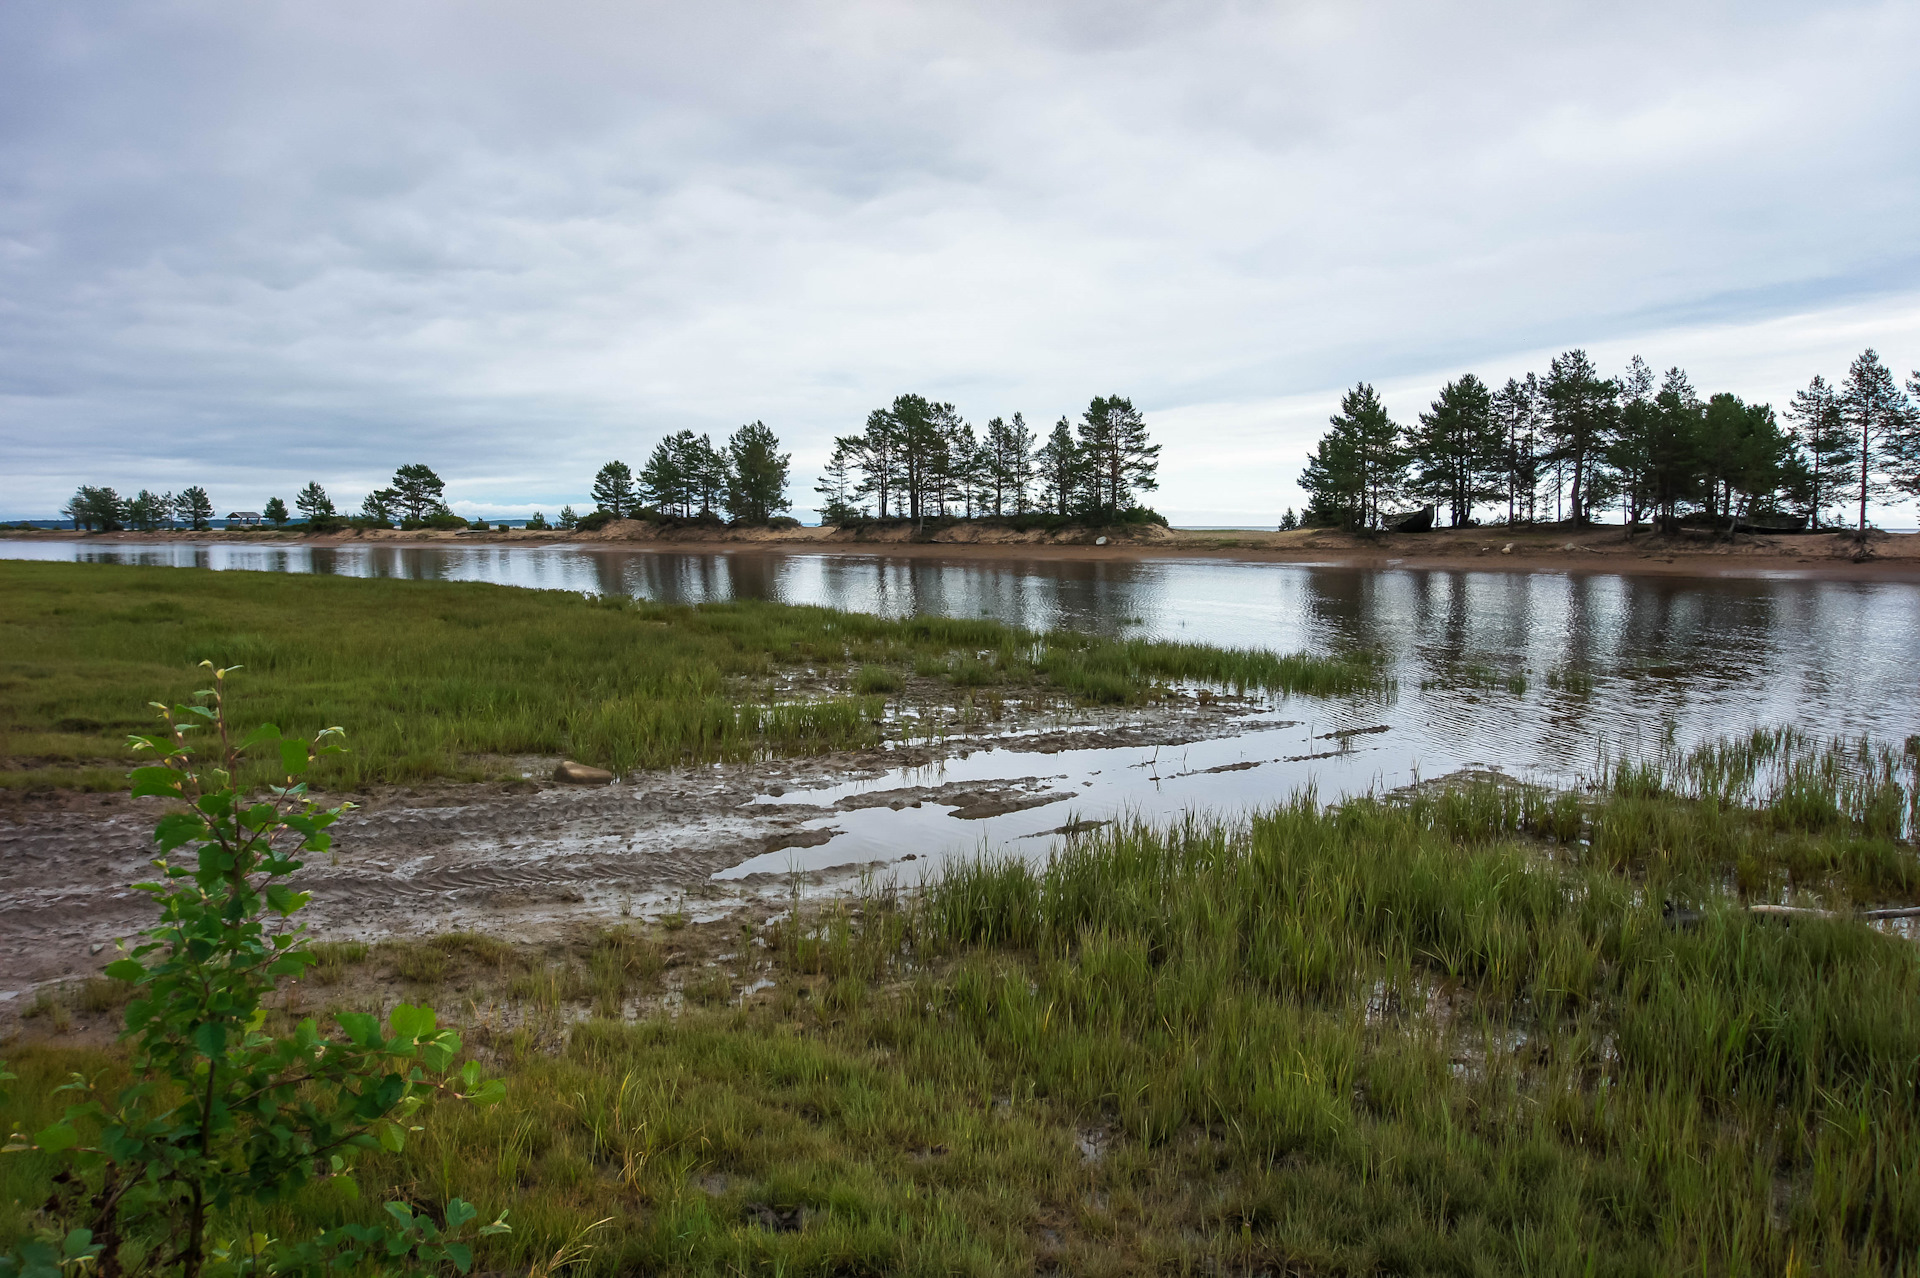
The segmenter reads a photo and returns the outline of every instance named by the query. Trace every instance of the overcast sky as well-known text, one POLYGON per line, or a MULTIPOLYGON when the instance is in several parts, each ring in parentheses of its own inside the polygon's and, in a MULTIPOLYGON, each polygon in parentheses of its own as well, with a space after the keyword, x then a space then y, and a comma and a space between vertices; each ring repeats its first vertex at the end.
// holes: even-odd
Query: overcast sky
MULTIPOLYGON (((1920 4, 1323 4, 491 3, 137 3, 7 0, 0 31, 0 515, 50 515, 80 482, 169 489, 203 482, 222 514, 318 479, 346 506, 407 461, 434 465, 459 513, 497 515, 583 504, 594 469, 614 456, 637 466, 663 433, 765 420, 792 450, 803 508, 831 439, 904 390, 952 401, 974 423, 1019 410, 1043 425, 1105 393, 1130 395, 1165 448, 1158 506, 1180 523, 1269 522, 1300 499, 1296 475, 1344 386, 1370 379, 1404 419, 1460 371, 1505 380, 1576 344, 1614 371, 1632 354, 1689 368, 1697 387, 1775 402, 1872 344, 1903 379, 1920 364, 1920 4)), ((1911 525, 1911 502, 1882 515, 1911 525)))

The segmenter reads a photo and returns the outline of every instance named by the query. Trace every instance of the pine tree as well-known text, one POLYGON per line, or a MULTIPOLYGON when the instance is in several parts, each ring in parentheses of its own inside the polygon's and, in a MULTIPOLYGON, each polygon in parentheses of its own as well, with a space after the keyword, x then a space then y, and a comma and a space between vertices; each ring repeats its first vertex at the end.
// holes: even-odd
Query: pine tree
POLYGON ((383 526, 390 525, 393 521, 398 501, 398 494, 392 488, 381 488, 371 492, 362 500, 361 517, 383 526))
POLYGON ((288 508, 282 499, 276 496, 269 499, 263 509, 263 515, 265 519, 277 527, 284 526, 289 520, 288 508))
POLYGON ((1418 472, 1413 487, 1415 492, 1447 507, 1450 526, 1461 527, 1471 523, 1474 504, 1494 500, 1505 490, 1500 465, 1500 437, 1492 414, 1492 395, 1484 383, 1471 373, 1445 385, 1427 413, 1420 414, 1420 426, 1409 433, 1408 453, 1418 472))
POLYGON ((1617 430, 1606 448, 1608 464, 1618 478, 1624 504, 1629 537, 1653 503, 1652 451, 1658 428, 1659 410, 1654 398, 1656 385, 1653 370, 1637 353, 1630 360, 1628 370, 1618 381, 1621 391, 1620 411, 1617 430))
POLYGON ((335 516, 335 507, 325 490, 317 481, 310 481, 296 496, 295 506, 310 522, 335 516))
POLYGON ((875 501, 876 516, 882 520, 900 516, 903 503, 902 494, 905 479, 900 462, 902 452, 900 424, 887 409, 876 409, 869 414, 863 435, 847 438, 856 442, 851 454, 863 476, 854 491, 857 498, 871 496, 875 501))
POLYGON ((1374 528, 1381 522, 1384 504, 1394 499, 1404 486, 1408 462, 1398 425, 1393 422, 1371 384, 1361 383, 1343 396, 1340 412, 1329 419, 1332 429, 1322 438, 1300 481, 1310 498, 1309 523, 1374 528))
POLYGON ((570 505, 564 505, 557 518, 557 525, 560 530, 569 531, 576 529, 578 522, 578 515, 570 505))
POLYGON ((1806 389, 1796 392, 1786 416, 1796 424, 1797 434, 1807 454, 1806 503, 1812 528, 1819 529, 1825 510, 1837 503, 1857 471, 1856 449, 1837 394, 1822 376, 1815 376, 1806 389))
POLYGON ((126 503, 126 521, 129 527, 138 531, 153 531, 171 523, 172 499, 171 494, 162 495, 143 488, 133 499, 126 503))
POLYGON ((1091 512, 1108 518, 1119 515, 1134 505, 1134 490, 1148 491, 1157 488, 1157 458, 1161 447, 1149 443, 1143 417, 1126 397, 1095 397, 1082 416, 1077 444, 1086 472, 1091 512))
POLYGON ((684 447, 679 445, 680 439, 692 440, 692 432, 686 431, 658 442, 641 472, 639 490, 642 501, 665 514, 683 516, 688 513, 688 487, 680 459, 684 447))
POLYGON ((1505 386, 1492 397, 1492 424, 1502 440, 1501 459, 1509 525, 1533 521, 1533 498, 1538 484, 1538 436, 1541 412, 1537 377, 1529 372, 1525 381, 1509 378, 1505 386))
POLYGON ((1884 476, 1889 469, 1902 470, 1913 429, 1911 403, 1871 347, 1853 361, 1840 396, 1842 416, 1857 449, 1858 481, 1858 523, 1856 535, 1864 540, 1867 527, 1867 508, 1870 498, 1887 494, 1890 488, 1884 476))
POLYGON ((175 500, 178 517, 187 522, 190 530, 201 531, 210 528, 210 521, 213 515, 213 506, 206 490, 199 486, 191 486, 183 490, 175 500))
POLYGON ((1010 420, 994 418, 989 421, 985 440, 986 468, 993 515, 1000 516, 1009 513, 1024 514, 1028 508, 1028 493, 1033 480, 1034 438, 1021 413, 1015 412, 1010 420))
POLYGON ((604 465, 597 473, 591 489, 591 495, 599 509, 615 519, 623 519, 632 514, 637 504, 637 497, 631 470, 624 462, 613 460, 604 465))
POLYGON ((817 509, 824 523, 839 526, 864 517, 866 509, 853 501, 854 469, 861 450, 858 437, 838 437, 815 492, 825 500, 817 509))
POLYGON ((408 521, 419 522, 434 514, 445 513, 447 509, 443 501, 444 483, 431 468, 423 464, 402 465, 395 473, 392 485, 395 504, 408 521))
POLYGON ((779 441, 772 431, 759 421, 740 427, 728 441, 727 493, 726 502, 729 518, 755 525, 766 524, 775 514, 789 510, 792 504, 786 496, 791 456, 778 451, 779 441))
POLYGON ((1554 446, 1552 460, 1564 462, 1570 479, 1567 517, 1578 526, 1590 522, 1591 492, 1617 417, 1618 385, 1611 380, 1601 378, 1584 350, 1574 349, 1554 358, 1542 387, 1549 414, 1554 446))
POLYGON ((118 496, 113 488, 81 485, 61 513, 73 520, 76 530, 108 532, 122 531, 128 519, 128 502, 118 496))
POLYGON ((711 518, 724 502, 729 484, 729 464, 725 452, 715 447, 708 433, 695 437, 689 432, 684 432, 687 442, 679 461, 687 482, 691 506, 697 504, 701 518, 711 518))
POLYGON ((981 504, 981 493, 985 472, 981 447, 970 424, 953 412, 947 419, 944 446, 944 483, 942 487, 942 514, 949 513, 946 507, 949 502, 960 509, 965 518, 972 518, 977 504, 981 504))
POLYGON ((1070 421, 1063 417, 1058 420, 1036 458, 1036 467, 1041 487, 1041 504, 1051 512, 1063 517, 1078 513, 1084 485, 1083 474, 1085 469, 1070 421))

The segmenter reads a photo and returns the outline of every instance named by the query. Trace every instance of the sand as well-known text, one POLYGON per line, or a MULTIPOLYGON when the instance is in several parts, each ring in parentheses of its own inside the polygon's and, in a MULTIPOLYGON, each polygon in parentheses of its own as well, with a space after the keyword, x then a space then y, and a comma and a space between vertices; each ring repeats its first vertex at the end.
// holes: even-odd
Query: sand
POLYGON ((186 542, 286 545, 531 545, 718 553, 746 551, 1002 561, 1212 559, 1363 568, 1464 569, 1510 572, 1588 572, 1700 576, 1782 575, 1824 579, 1920 581, 1920 534, 1872 532, 1864 547, 1849 534, 1738 535, 1729 540, 1703 534, 1657 535, 1644 531, 1630 537, 1618 524, 1585 529, 1541 528, 1513 531, 1497 526, 1359 537, 1330 529, 1291 532, 1174 530, 1151 526, 1099 530, 1027 531, 968 524, 919 531, 902 524, 856 530, 813 527, 786 529, 666 528, 638 521, 621 521, 593 534, 517 530, 479 532, 350 532, 317 537, 268 530, 94 534, 53 531, 0 533, 31 540, 94 539, 104 542, 186 542))

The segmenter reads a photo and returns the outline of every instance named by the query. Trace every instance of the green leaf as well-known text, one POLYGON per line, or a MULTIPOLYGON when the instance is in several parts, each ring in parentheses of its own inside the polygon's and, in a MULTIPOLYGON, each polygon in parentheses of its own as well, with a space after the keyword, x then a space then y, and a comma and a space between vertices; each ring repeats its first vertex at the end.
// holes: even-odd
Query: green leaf
POLYGON ((280 729, 272 723, 262 723, 246 735, 236 748, 242 752, 246 751, 261 743, 278 739, 281 734, 280 729))
POLYGON ((62 1119, 41 1130, 34 1138, 35 1145, 45 1153, 59 1153, 71 1148, 79 1143, 79 1135, 66 1120, 62 1119))
POLYGON ((344 1012, 339 1014, 336 1019, 356 1046, 366 1047, 376 1045, 380 1040, 378 1019, 371 1014, 344 1012))
POLYGON ((394 1037, 401 1040, 412 1041, 431 1031, 433 1023, 433 1013, 402 1002, 393 1009, 389 1017, 389 1026, 394 1037))
POLYGON ((146 968, 141 964, 131 959, 121 959, 108 964, 103 970, 104 974, 110 978, 132 983, 141 979, 146 973, 146 968))
POLYGON ((154 840, 165 853, 186 843, 204 838, 208 833, 208 826, 204 819, 189 813, 171 813, 164 816, 155 824, 154 840))
POLYGON ((202 1055, 210 1059, 220 1056, 224 1053, 227 1037, 227 1027, 221 1022, 204 1022, 195 1028, 192 1036, 195 1045, 202 1055))
POLYGON ((306 771, 309 757, 309 744, 305 739, 291 738, 282 740, 279 745, 283 770, 289 776, 296 776, 306 771))
POLYGON ((172 768, 161 765, 148 765, 133 769, 131 797, 168 796, 178 796, 181 792, 181 774, 172 768))

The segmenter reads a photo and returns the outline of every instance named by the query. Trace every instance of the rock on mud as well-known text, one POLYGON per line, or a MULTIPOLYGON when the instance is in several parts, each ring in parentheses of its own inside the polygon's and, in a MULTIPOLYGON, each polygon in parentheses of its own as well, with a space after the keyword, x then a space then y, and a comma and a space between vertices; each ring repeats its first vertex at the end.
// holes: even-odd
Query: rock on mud
POLYGON ((567 759, 558 764, 553 775, 555 781, 572 784, 591 785, 610 784, 615 778, 610 771, 587 766, 567 759))

